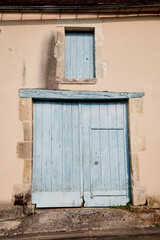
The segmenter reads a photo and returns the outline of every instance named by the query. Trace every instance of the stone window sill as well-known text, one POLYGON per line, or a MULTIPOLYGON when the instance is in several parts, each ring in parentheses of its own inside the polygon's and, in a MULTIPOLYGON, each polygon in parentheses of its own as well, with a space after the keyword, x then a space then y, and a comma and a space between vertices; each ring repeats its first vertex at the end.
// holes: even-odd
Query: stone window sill
POLYGON ((95 84, 96 82, 96 78, 81 79, 76 79, 68 78, 64 78, 66 79, 62 79, 61 82, 63 84, 95 84))

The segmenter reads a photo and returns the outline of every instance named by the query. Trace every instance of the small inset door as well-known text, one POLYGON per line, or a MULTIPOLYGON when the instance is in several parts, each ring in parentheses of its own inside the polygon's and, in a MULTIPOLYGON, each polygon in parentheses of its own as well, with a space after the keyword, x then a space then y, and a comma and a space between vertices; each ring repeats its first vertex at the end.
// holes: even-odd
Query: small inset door
POLYGON ((129 166, 128 155, 127 132, 127 110, 125 101, 119 102, 101 101, 97 102, 89 101, 83 102, 77 101, 73 102, 65 101, 34 101, 34 137, 33 160, 33 185, 32 202, 39 207, 61 207, 98 206, 125 205, 129 200, 129 166))

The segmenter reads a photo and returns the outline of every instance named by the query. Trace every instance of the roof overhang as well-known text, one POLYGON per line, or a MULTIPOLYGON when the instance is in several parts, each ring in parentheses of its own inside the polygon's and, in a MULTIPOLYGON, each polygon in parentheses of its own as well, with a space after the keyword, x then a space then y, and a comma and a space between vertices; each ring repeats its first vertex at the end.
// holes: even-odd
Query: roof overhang
POLYGON ((155 13, 159 14, 160 12, 160 4, 152 5, 130 5, 132 6, 124 5, 105 5, 101 4, 103 5, 89 5, 81 6, 77 5, 67 6, 48 5, 40 6, 39 5, 35 6, 24 6, 18 5, 20 6, 6 5, 0 5, 0 12, 76 12, 105 12, 110 13, 121 12, 125 13, 132 12, 136 13, 138 12, 151 13, 155 13))

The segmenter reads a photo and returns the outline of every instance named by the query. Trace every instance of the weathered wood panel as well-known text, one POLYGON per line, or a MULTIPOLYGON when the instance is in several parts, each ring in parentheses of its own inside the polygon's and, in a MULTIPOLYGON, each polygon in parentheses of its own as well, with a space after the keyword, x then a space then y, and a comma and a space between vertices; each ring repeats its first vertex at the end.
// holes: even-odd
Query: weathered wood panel
POLYGON ((60 91, 54 90, 34 89, 20 89, 19 92, 20 97, 24 98, 43 99, 50 99, 56 100, 54 99, 65 100, 96 100, 121 99, 136 98, 140 98, 144 96, 144 93, 131 93, 123 92, 119 93, 111 92, 106 92, 80 91, 60 91))
POLYGON ((65 78, 78 79, 88 79, 93 78, 95 77, 94 64, 94 33, 92 32, 78 32, 74 31, 74 32, 67 31, 65 35, 65 78))

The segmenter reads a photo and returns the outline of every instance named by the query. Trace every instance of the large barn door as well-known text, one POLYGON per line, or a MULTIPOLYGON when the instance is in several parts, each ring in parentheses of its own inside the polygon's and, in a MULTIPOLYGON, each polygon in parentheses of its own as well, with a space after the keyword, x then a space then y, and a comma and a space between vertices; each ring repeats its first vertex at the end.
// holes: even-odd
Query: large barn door
POLYGON ((34 103, 34 138, 33 161, 33 189, 32 202, 38 205, 36 207, 77 207, 83 204, 87 207, 94 206, 100 206, 123 205, 129 201, 128 182, 129 184, 128 161, 127 130, 127 113, 126 102, 101 102, 86 102, 38 101, 34 103))

